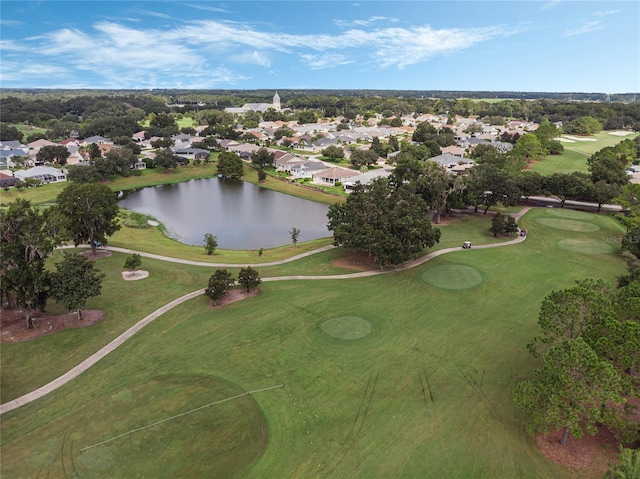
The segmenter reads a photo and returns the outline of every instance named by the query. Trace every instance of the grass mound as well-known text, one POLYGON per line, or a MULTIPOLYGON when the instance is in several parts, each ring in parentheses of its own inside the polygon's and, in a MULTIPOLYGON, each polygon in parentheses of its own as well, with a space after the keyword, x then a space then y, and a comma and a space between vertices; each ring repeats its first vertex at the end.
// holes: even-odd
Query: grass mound
POLYGON ((540 217, 535 219, 535 222, 541 225, 561 230, 575 232, 595 232, 601 228, 597 225, 589 222, 573 220, 572 219, 556 218, 540 217))
POLYGON ((369 335, 372 330, 372 326, 370 322, 362 318, 355 316, 343 316, 330 319, 322 323, 321 326, 322 331, 335 338, 345 340, 354 340, 362 338, 369 335))
POLYGON ((569 219, 581 220, 588 221, 592 218, 592 214, 583 211, 561 208, 548 208, 545 212, 546 215, 554 217, 569 219))
POLYGON ((614 251, 610 245, 603 241, 595 239, 568 238, 560 241, 558 243, 561 248, 568 250, 586 254, 610 254, 614 251))
POLYGON ((449 264, 447 265, 440 265, 427 269, 421 276, 422 280, 429 285, 442 289, 449 290, 462 290, 472 288, 479 285, 483 282, 483 277, 481 272, 475 268, 470 266, 457 264, 449 264))
POLYGON ((71 425, 66 414, 34 432, 23 436, 19 440, 39 444, 37 453, 31 458, 3 456, 3 469, 9 477, 22 477, 19 472, 24 461, 32 462, 35 456, 41 465, 41 473, 50 477, 80 477, 89 478, 112 477, 242 477, 259 457, 266 442, 266 432, 262 415, 253 398, 249 395, 211 405, 188 414, 184 413, 214 402, 237 396, 246 392, 238 386, 220 379, 204 376, 160 376, 147 382, 97 397, 72 413, 73 419, 71 425), (116 438, 101 445, 95 445, 112 438, 116 438), (136 431, 135 430, 152 424, 156 425, 136 431), (174 419, 161 421, 180 414, 174 419))

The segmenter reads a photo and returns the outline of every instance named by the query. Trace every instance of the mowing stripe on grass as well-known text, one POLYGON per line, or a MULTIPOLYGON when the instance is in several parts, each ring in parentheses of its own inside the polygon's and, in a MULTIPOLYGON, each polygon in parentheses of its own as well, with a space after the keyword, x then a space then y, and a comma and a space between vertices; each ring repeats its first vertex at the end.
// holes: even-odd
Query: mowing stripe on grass
POLYGON ((189 414, 211 406, 219 404, 252 394, 284 387, 284 384, 280 384, 274 386, 245 392, 238 395, 227 398, 206 404, 197 408, 172 416, 138 428, 126 432, 103 441, 80 449, 81 452, 107 443, 122 437, 151 427, 189 414))

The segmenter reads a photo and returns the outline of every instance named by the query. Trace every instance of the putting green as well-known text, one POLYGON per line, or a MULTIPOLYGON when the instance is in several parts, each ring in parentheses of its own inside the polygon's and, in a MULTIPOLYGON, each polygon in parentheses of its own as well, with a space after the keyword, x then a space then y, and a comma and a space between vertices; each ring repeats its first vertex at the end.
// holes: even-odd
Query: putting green
POLYGON ((575 232, 595 232, 601 228, 597 225, 584 221, 579 221, 561 218, 554 218, 540 217, 533 220, 538 224, 556 229, 575 232))
POLYGON ((187 376, 161 376, 147 382, 102 395, 73 411, 73 420, 64 437, 49 435, 48 429, 55 430, 55 420, 20 439, 40 443, 38 454, 42 455, 45 475, 51 477, 66 477, 65 471, 74 470, 74 477, 98 478, 103 477, 148 477, 155 468, 150 465, 161 461, 168 477, 242 477, 258 459, 266 443, 265 421, 254 399, 249 394, 234 398, 247 392, 238 386, 218 378, 191 375, 187 376), (64 454, 55 452, 65 449, 64 454))
POLYGON ((344 316, 330 319, 322 323, 321 326, 322 331, 329 335, 338 339, 347 340, 353 340, 362 338, 369 335, 372 330, 372 326, 370 322, 362 318, 354 316, 344 316))
POLYGON ((613 252, 613 247, 602 240, 573 238, 568 238, 560 241, 558 243, 561 248, 586 254, 609 254, 613 252))
POLYGON ((470 266, 457 264, 452 264, 448 265, 440 265, 428 269, 421 275, 421 279, 426 283, 437 288, 448 290, 460 290, 472 288, 482 283, 483 279, 482 273, 475 268, 470 266))
POLYGON ((592 214, 587 212, 569 209, 559 208, 548 208, 544 211, 547 215, 560 218, 581 220, 588 221, 592 220, 592 214))

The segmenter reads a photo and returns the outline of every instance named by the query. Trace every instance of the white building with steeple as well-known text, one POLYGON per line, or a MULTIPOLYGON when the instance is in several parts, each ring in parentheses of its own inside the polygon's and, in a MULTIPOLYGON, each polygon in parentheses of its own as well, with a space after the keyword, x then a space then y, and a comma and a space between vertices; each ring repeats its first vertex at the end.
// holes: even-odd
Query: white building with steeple
POLYGON ((243 114, 249 111, 258 111, 263 113, 269 109, 273 108, 277 111, 281 111, 281 107, 280 98, 277 92, 274 95, 273 100, 271 104, 267 103, 246 103, 240 108, 235 107, 231 107, 225 108, 225 112, 233 113, 238 114, 243 114))

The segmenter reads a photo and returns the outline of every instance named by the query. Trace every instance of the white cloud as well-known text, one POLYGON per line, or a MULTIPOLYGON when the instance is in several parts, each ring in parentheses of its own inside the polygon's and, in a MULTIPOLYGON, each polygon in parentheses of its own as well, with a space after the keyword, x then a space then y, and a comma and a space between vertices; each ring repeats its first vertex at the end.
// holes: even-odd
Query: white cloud
POLYGON ((333 22, 337 25, 341 27, 349 27, 360 26, 364 27, 373 25, 373 24, 382 22, 389 23, 395 23, 399 21, 399 19, 395 17, 375 16, 369 17, 371 18, 349 21, 347 21, 338 19, 334 19, 333 22))
POLYGON ((253 64, 265 67, 271 67, 271 60, 268 54, 254 50, 252 51, 248 51, 231 57, 231 61, 238 63, 245 64, 253 64))
POLYGON ((214 7, 209 5, 203 4, 189 3, 187 3, 183 5, 192 8, 210 12, 224 13, 228 13, 228 11, 222 8, 214 7))
POLYGON ((153 11, 147 10, 139 10, 138 12, 141 14, 158 18, 167 19, 173 19, 170 15, 153 11))
POLYGON ((611 10, 607 11, 598 11, 593 13, 594 16, 606 16, 618 13, 621 11, 619 10, 611 10))
POLYGON ((547 2, 539 9, 542 11, 547 10, 553 8, 561 3, 562 0, 551 0, 547 2))
POLYGON ((24 45, 12 40, 0 40, 0 52, 7 52, 11 51, 14 52, 18 52, 28 50, 24 45))
POLYGON ((341 54, 323 54, 319 55, 311 54, 301 54, 300 56, 305 63, 312 69, 321 69, 334 67, 340 65, 354 63, 354 60, 350 60, 341 54))
MULTIPOLYGON (((408 65, 423 62, 436 55, 454 52, 494 38, 510 35, 515 32, 500 26, 474 29, 435 29, 429 26, 414 27, 354 28, 336 33, 296 34, 269 30, 251 24, 210 20, 200 20, 165 29, 140 28, 136 25, 105 21, 82 28, 63 28, 16 42, 3 43, 3 50, 9 51, 24 48, 24 63, 39 65, 63 65, 76 76, 95 74, 105 86, 126 84, 144 88, 176 85, 188 77, 192 88, 236 83, 247 78, 225 67, 226 63, 259 65, 267 69, 274 67, 275 53, 293 55, 308 68, 319 69, 355 63, 372 66, 403 68, 408 65)), ((372 17, 368 21, 382 21, 383 17, 372 17)), ((5 75, 8 70, 4 64, 1 72, 5 75)), ((46 78, 36 72, 35 77, 46 78)))
POLYGON ((577 27, 578 28, 567 30, 564 35, 568 37, 589 33, 598 30, 602 28, 602 21, 583 21, 581 26, 577 27))
POLYGON ((16 20, 0 19, 0 25, 5 26, 21 26, 25 25, 25 22, 16 20))

